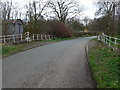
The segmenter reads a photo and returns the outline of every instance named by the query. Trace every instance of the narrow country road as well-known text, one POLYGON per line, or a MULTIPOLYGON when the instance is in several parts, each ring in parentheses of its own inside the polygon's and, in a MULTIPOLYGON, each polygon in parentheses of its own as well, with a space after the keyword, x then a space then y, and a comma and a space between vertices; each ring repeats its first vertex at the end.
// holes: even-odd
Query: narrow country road
POLYGON ((2 63, 3 77, 3 83, 2 81, 3 88, 93 88, 94 86, 93 82, 90 75, 89 69, 87 63, 85 51, 85 46, 89 40, 90 40, 95 37, 84 37, 86 38, 81 38, 70 40, 68 40, 42 46, 25 51, 8 57, 3 59, 2 63))

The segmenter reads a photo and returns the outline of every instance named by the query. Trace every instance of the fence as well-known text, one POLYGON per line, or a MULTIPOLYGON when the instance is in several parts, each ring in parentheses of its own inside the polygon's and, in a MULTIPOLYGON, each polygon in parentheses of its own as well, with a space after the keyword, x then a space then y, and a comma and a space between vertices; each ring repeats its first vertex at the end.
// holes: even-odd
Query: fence
POLYGON ((0 43, 5 43, 12 42, 13 43, 26 41, 29 42, 39 40, 50 40, 54 38, 54 36, 52 35, 40 34, 36 34, 30 35, 30 33, 28 32, 24 33, 26 34, 22 34, 10 35, 6 35, 0 36, 0 43))
POLYGON ((116 47, 120 45, 120 39, 118 38, 113 37, 106 35, 103 33, 99 35, 98 36, 98 40, 101 41, 106 44, 110 46, 115 46, 116 47))

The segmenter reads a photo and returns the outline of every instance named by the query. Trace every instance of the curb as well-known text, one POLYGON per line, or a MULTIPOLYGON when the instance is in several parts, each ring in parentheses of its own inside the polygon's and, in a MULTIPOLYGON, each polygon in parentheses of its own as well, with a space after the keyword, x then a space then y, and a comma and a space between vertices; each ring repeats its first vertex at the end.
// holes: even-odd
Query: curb
POLYGON ((88 42, 85 47, 85 50, 87 62, 90 73, 90 75, 94 85, 94 88, 97 88, 97 84, 92 72, 92 71, 89 61, 89 57, 88 53, 89 49, 88 44, 90 42, 88 42))

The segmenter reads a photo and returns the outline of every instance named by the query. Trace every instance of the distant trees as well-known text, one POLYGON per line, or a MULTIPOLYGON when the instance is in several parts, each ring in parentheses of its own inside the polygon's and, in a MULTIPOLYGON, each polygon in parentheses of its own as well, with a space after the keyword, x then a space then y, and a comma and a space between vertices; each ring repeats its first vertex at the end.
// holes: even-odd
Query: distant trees
POLYGON ((3 19, 6 20, 10 20, 10 16, 12 7, 12 1, 10 2, 4 2, 3 5, 3 19))
POLYGON ((27 9, 26 14, 26 19, 31 20, 29 21, 35 20, 35 21, 43 19, 43 15, 42 14, 47 4, 44 2, 42 2, 42 0, 37 1, 33 0, 32 2, 28 2, 30 3, 24 7, 27 9))
POLYGON ((78 31, 83 31, 85 28, 86 27, 82 24, 84 23, 82 23, 78 20, 74 19, 76 20, 72 19, 74 20, 69 21, 69 26, 73 29, 71 30, 78 31))
POLYGON ((2 19, 2 16, 3 4, 1 1, 1 0, 0 1, 0 19, 2 19))
POLYGON ((59 21, 64 22, 65 23, 68 18, 72 18, 80 14, 82 10, 80 6, 79 8, 79 5, 73 1, 71 0, 52 0, 48 2, 48 7, 52 9, 52 11, 59 21))
POLYGON ((25 29, 26 27, 26 31, 30 31, 32 33, 44 33, 48 34, 47 33, 55 35, 57 37, 69 37, 73 34, 72 33, 70 29, 67 25, 66 22, 68 18, 69 20, 69 15, 73 14, 72 15, 71 18, 72 18, 77 15, 81 12, 80 8, 78 8, 77 3, 76 5, 73 1, 59 0, 54 1, 50 0, 52 1, 42 2, 41 0, 39 1, 32 0, 34 1, 30 2, 29 3, 29 4, 25 6, 27 11, 26 14, 26 19, 28 20, 28 24, 26 24, 25 29), (53 17, 57 17, 57 18, 46 20, 44 19, 45 15, 49 14, 49 16, 50 18, 50 16, 52 12, 54 13, 56 15, 53 17), (50 14, 47 12, 46 12, 48 8, 52 10, 50 14))
MULTIPOLYGON (((26 8, 26 13, 24 13, 22 14, 21 10, 22 10, 19 5, 11 0, 10 1, 6 1, 0 2, 1 7, 2 5, 2 8, 0 12, 2 12, 2 15, 0 17, 2 17, 2 19, 6 21, 6 20, 17 19, 23 19, 25 24, 24 25, 24 32, 28 31, 32 34, 38 33, 41 34, 52 34, 56 36, 57 37, 68 37, 72 36, 72 31, 74 28, 77 32, 78 29, 78 31, 83 29, 83 25, 78 21, 69 21, 69 20, 74 18, 79 15, 82 11, 81 7, 75 2, 72 0, 49 0, 45 2, 44 0, 32 0, 27 4, 24 7, 24 11, 26 8), (24 17, 22 16, 24 14, 24 17), (53 16, 54 18, 51 17, 53 16), (46 18, 48 17, 49 19, 46 18), (50 10, 50 14, 49 12, 50 10)), ((4 29, 5 29, 6 25, 5 24, 3 25, 4 29)), ((5 30, 3 31, 7 32, 5 30)))
POLYGON ((119 0, 117 7, 117 12, 118 22, 117 26, 118 24, 118 33, 120 36, 120 2, 119 0))
POLYGON ((19 3, 15 2, 12 1, 12 0, 10 1, 5 1, 1 2, 0 0, 0 11, 1 13, 0 14, 2 19, 5 20, 16 19, 20 19, 22 15, 21 10, 19 6, 19 3))
POLYGON ((97 21, 98 24, 100 24, 99 27, 103 27, 104 26, 104 32, 108 34, 115 35, 113 34, 117 34, 118 31, 117 26, 118 28, 117 24, 118 20, 117 14, 118 8, 118 2, 117 2, 114 0, 105 1, 103 0, 99 0, 99 2, 97 4, 99 8, 97 12, 96 11, 96 15, 102 15, 102 17, 96 20, 95 19, 95 23, 97 21), (103 26, 101 26, 102 24, 103 26))

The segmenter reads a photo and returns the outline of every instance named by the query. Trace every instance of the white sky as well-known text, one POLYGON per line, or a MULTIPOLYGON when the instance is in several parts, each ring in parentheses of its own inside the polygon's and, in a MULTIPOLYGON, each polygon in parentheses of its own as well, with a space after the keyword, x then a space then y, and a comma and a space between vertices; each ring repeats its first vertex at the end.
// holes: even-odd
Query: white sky
POLYGON ((82 13, 83 17, 87 16, 92 19, 95 17, 95 13, 97 9, 97 7, 95 5, 95 0, 76 0, 81 4, 81 6, 82 4, 84 9, 82 13))
MULTIPOLYGON (((79 18, 85 18, 83 17, 87 16, 92 19, 96 16, 94 15, 96 10, 97 10, 97 9, 94 4, 94 1, 97 1, 95 0, 76 0, 76 2, 80 3, 80 6, 81 4, 84 9, 79 18)), ((19 3, 22 8, 25 4, 29 4, 27 3, 31 0, 12 0, 14 2, 19 2, 19 3)), ((7 0, 10 1, 11 1, 11 0, 7 0)), ((3 0, 3 1, 4 1, 5 0, 3 0)), ((24 11, 23 10, 23 12, 24 12, 24 11)))

